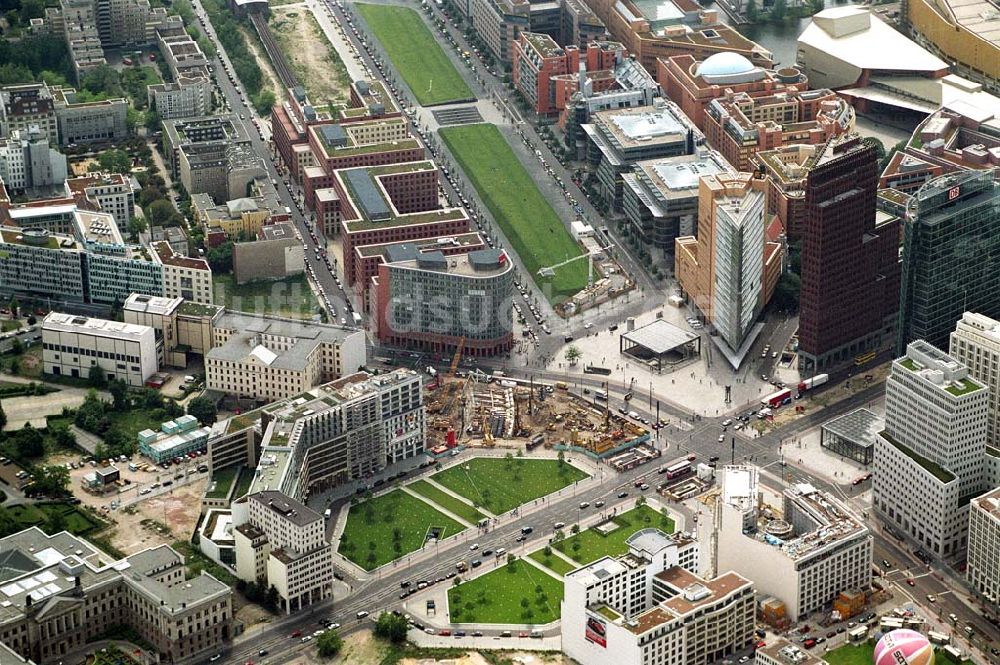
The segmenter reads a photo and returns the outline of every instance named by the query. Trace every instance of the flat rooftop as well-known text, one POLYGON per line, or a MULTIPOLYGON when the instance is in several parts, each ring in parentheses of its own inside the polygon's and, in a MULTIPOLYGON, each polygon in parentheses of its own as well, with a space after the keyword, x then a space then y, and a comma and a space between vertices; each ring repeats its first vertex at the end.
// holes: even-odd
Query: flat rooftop
POLYGON ((473 251, 458 255, 446 256, 439 250, 419 251, 412 244, 389 248, 386 261, 391 265, 399 268, 443 273, 452 275, 476 278, 485 278, 511 272, 513 267, 504 250, 488 248, 473 251))
POLYGON ((273 317, 263 317, 227 310, 215 322, 215 328, 235 331, 225 343, 208 351, 207 358, 240 363, 252 355, 269 367, 297 371, 303 370, 306 366, 311 353, 322 343, 339 344, 349 336, 358 333, 356 329, 325 324, 304 322, 273 317), (274 344, 272 348, 257 342, 263 336, 283 338, 281 344, 274 344))
POLYGON ((50 312, 41 323, 44 331, 79 333, 138 341, 146 336, 152 337, 153 329, 148 326, 113 321, 57 312, 50 312))
POLYGON ((108 213, 77 210, 74 215, 76 226, 80 239, 89 244, 108 245, 114 245, 119 246, 125 244, 112 215, 108 213))
POLYGON ((749 465, 726 465, 723 469, 723 477, 722 490, 724 503, 745 512, 753 509, 757 506, 759 489, 759 472, 757 467, 749 465))
POLYGON ((249 495, 249 500, 265 506, 276 514, 298 526, 305 526, 323 519, 321 515, 300 502, 277 491, 269 490, 262 491, 249 495))
POLYGON ((972 500, 974 505, 991 516, 995 520, 1000 521, 1000 487, 972 500))
POLYGON ((658 109, 650 107, 638 107, 640 108, 597 112, 595 121, 599 123, 617 139, 619 143, 626 146, 654 141, 676 140, 686 133, 687 127, 669 107, 658 109))
POLYGON ((432 248, 445 250, 462 247, 486 247, 485 241, 478 232, 471 232, 451 236, 427 238, 410 241, 402 241, 359 246, 354 248, 357 255, 362 258, 369 258, 379 256, 385 258, 390 248, 396 246, 411 244, 419 251, 425 248, 432 248))
POLYGON ((128 311, 143 312, 158 315, 168 315, 172 313, 184 302, 184 298, 178 297, 172 298, 133 293, 126 300, 122 308, 128 311))

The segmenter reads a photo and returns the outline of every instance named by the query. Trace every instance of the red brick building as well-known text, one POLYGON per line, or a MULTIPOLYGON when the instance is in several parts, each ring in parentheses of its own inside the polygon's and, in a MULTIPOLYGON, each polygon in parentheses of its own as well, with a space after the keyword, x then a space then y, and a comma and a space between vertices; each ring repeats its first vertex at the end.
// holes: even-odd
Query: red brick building
POLYGON ((753 97, 746 93, 730 93, 709 103, 704 118, 704 132, 708 143, 739 171, 750 170, 753 156, 760 151, 772 150, 786 145, 799 144, 817 145, 853 130, 855 118, 853 107, 831 90, 824 89, 753 97))
POLYGON ((433 237, 459 235, 469 231, 469 218, 462 208, 441 209, 438 205, 438 169, 432 161, 415 162, 366 168, 345 169, 336 172, 328 201, 324 201, 323 218, 325 225, 338 224, 342 238, 344 276, 352 286, 355 282, 356 248, 368 245, 412 241, 433 237))
MULTIPOLYGON (((316 196, 322 190, 333 187, 335 171, 342 169, 419 161, 425 159, 424 146, 419 140, 410 135, 407 121, 403 117, 384 120, 373 120, 347 125, 319 125, 310 127, 308 131, 309 143, 316 165, 304 168, 302 184, 306 207, 316 210, 321 201, 329 200, 329 193, 316 196)), ((331 228, 326 233, 335 233, 337 229, 331 228)))
POLYGON ((313 106, 302 88, 290 88, 288 100, 273 106, 271 120, 272 138, 277 151, 295 182, 301 182, 303 169, 314 163, 311 156, 307 131, 310 126, 326 124, 350 124, 375 119, 400 117, 401 113, 393 98, 380 82, 357 81, 351 85, 349 105, 334 108, 313 106))
POLYGON ((606 41, 591 42, 583 53, 576 45, 561 46, 551 37, 542 33, 522 32, 512 46, 512 79, 515 86, 537 114, 543 116, 559 114, 569 103, 572 97, 580 88, 581 69, 585 70, 594 93, 611 89, 616 83, 613 72, 616 67, 627 54, 621 43, 606 41))
POLYGON ((808 89, 808 78, 794 67, 782 68, 776 72, 754 65, 750 60, 736 53, 723 52, 698 62, 693 55, 687 54, 657 59, 656 78, 664 94, 677 104, 699 129, 704 130, 705 109, 712 100, 725 96, 728 92, 745 93, 751 96, 768 96, 781 92, 803 91, 808 89))

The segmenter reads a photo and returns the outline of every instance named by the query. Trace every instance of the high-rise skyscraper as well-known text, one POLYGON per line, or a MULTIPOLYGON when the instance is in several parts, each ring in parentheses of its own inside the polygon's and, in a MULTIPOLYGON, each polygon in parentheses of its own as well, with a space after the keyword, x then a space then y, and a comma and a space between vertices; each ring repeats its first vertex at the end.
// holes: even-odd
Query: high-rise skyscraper
POLYGON ((1000 445, 1000 379, 1000 321, 977 313, 965 312, 950 335, 949 355, 967 366, 972 376, 987 386, 989 390, 987 433, 987 444, 995 447, 1000 445))
POLYGON ((886 385, 886 427, 876 440, 874 460, 873 507, 878 514, 933 556, 949 559, 965 549, 968 529, 969 499, 985 492, 988 478, 984 461, 988 414, 988 390, 985 385, 971 378, 967 367, 929 343, 918 340, 907 345, 905 356, 894 361, 886 385))
POLYGON ((900 297, 897 354, 901 355, 907 343, 915 339, 922 339, 942 349, 947 348, 949 335, 964 311, 973 311, 992 318, 1000 318, 1000 186, 993 180, 993 170, 956 172, 931 180, 918 190, 908 205, 904 227, 904 246, 900 297))
POLYGON ((719 333, 712 338, 734 368, 740 365, 761 326, 756 325, 758 316, 772 295, 780 273, 782 252, 780 244, 766 240, 764 181, 747 173, 719 173, 700 177, 697 236, 678 237, 675 242, 675 269, 679 283, 693 305, 719 333))
POLYGON ((876 214, 877 162, 874 149, 863 144, 857 136, 832 139, 804 165, 809 171, 805 187, 805 213, 801 222, 801 275, 799 341, 800 369, 816 372, 853 360, 857 356, 892 345, 898 302, 899 276, 898 245, 899 219, 876 214))

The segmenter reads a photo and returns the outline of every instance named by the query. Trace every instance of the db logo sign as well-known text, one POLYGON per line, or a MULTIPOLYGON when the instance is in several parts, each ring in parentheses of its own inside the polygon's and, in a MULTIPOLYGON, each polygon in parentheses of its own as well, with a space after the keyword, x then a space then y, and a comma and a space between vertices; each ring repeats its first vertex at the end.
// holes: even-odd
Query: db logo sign
POLYGON ((956 186, 948 190, 948 201, 953 200, 957 198, 960 194, 960 186, 956 186))

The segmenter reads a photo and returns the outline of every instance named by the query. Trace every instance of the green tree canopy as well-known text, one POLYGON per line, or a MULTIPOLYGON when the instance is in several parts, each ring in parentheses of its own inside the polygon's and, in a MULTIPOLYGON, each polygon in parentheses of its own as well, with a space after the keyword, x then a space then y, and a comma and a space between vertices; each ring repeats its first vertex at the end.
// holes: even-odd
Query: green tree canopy
POLYGON ((187 409, 188 414, 196 417, 203 427, 215 423, 217 416, 217 409, 215 403, 207 397, 200 396, 192 399, 188 404, 187 409))
POLYGON ((320 657, 327 658, 331 658, 339 654, 343 646, 343 640, 337 631, 333 630, 326 630, 317 640, 318 653, 320 657))
POLYGON ((408 629, 408 623, 405 616, 389 612, 385 612, 378 617, 374 632, 377 637, 387 640, 395 644, 399 644, 405 641, 408 629))

